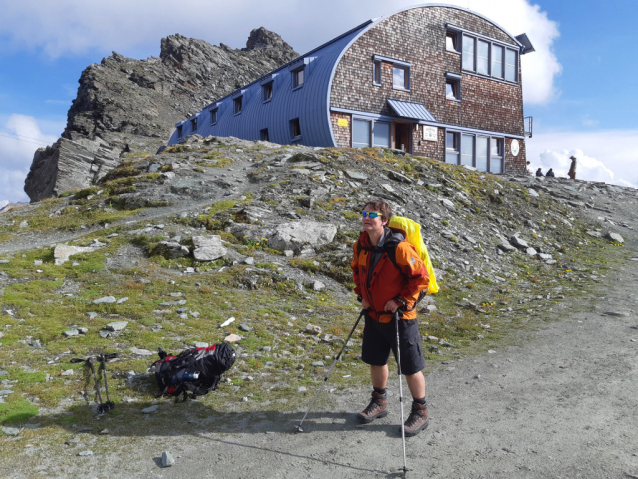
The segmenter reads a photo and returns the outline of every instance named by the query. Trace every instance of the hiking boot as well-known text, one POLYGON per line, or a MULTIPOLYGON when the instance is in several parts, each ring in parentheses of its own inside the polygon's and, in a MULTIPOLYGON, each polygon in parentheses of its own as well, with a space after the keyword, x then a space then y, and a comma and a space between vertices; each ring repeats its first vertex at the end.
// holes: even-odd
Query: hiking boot
POLYGON ((374 391, 370 402, 366 408, 362 412, 357 415, 358 420, 363 423, 369 423, 378 418, 386 417, 388 415, 387 404, 387 394, 381 394, 375 391, 374 391))
POLYGON ((405 436, 415 436, 422 430, 428 427, 429 421, 428 413, 426 404, 421 404, 413 401, 411 412, 404 425, 405 436))

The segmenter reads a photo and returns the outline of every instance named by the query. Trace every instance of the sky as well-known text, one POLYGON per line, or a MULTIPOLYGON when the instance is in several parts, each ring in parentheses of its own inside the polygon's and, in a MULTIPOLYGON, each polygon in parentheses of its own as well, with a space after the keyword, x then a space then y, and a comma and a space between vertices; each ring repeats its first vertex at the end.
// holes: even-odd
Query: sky
MULTIPOLYGON (((277 33, 299 53, 304 53, 369 19, 390 14, 416 3, 409 1, 368 0, 280 0, 273 2, 258 0, 236 0, 232 2, 213 0, 153 0, 90 2, 83 0, 20 0, 0 0, 0 182, 0 208, 8 202, 29 201, 23 189, 35 150, 55 142, 65 128, 67 112, 76 94, 81 73, 88 65, 99 62, 114 51, 131 58, 142 59, 159 55, 161 38, 177 33, 216 44, 223 43, 234 48, 243 48, 251 30, 262 26, 277 33)), ((566 175, 572 154, 579 158, 578 178, 638 187, 638 114, 638 96, 631 86, 638 70, 634 45, 638 44, 638 30, 634 24, 638 14, 638 2, 633 0, 448 0, 444 3, 459 5, 486 16, 514 35, 526 33, 537 51, 521 56, 525 115, 533 117, 533 137, 526 140, 527 155, 533 169, 553 167, 558 176, 566 175)))

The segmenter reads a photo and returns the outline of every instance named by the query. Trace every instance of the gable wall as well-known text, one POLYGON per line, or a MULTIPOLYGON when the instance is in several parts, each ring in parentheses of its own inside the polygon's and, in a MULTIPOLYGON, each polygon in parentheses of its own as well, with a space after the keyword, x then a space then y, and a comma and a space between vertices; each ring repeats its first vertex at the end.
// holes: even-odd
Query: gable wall
MULTIPOLYGON (((437 6, 416 8, 404 11, 383 20, 371 28, 355 41, 344 55, 336 69, 331 91, 331 107, 335 107, 384 115, 394 115, 387 103, 387 98, 423 104, 434 116, 438 122, 457 126, 522 136, 524 132, 520 61, 519 57, 518 86, 462 73, 461 68, 461 54, 449 52, 445 49, 446 23, 487 36, 513 46, 514 42, 505 32, 486 20, 474 14, 454 8, 437 6), (382 87, 373 85, 373 65, 372 58, 375 54, 411 63, 410 93, 392 89, 392 64, 382 63, 382 87), (461 74, 461 102, 452 101, 445 98, 445 72, 461 74)), ((419 132, 414 132, 414 154, 430 156, 444 161, 444 145, 422 141, 419 146, 419 132)), ((521 151, 517 157, 510 155, 507 140, 505 162, 510 172, 525 170, 524 140, 519 140, 521 151)), ((338 141, 338 146, 351 146, 342 144, 338 141)), ((439 138, 444 138, 439 130, 439 138)))

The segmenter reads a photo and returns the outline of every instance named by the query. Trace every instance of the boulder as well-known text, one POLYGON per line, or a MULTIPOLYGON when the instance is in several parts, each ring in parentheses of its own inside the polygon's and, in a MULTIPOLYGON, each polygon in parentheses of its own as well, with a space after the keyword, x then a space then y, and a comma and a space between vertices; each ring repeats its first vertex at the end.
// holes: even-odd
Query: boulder
POLYGON ((531 246, 524 240, 515 235, 509 238, 510 244, 522 250, 525 250, 531 246))
POLYGON ((178 243, 167 241, 162 241, 158 243, 157 252, 170 259, 174 259, 187 256, 189 255, 190 251, 187 247, 182 245, 178 243))
POLYGON ((82 253, 92 252, 106 245, 102 243, 95 243, 91 246, 86 247, 76 246, 71 246, 63 244, 57 245, 54 250, 54 259, 56 265, 61 265, 65 262, 69 260, 70 256, 82 253))
POLYGON ((337 232, 337 228, 334 224, 316 222, 314 221, 306 220, 283 224, 276 226, 273 236, 269 238, 268 245, 272 248, 282 251, 287 250, 301 251, 304 245, 309 245, 315 248, 323 246, 332 242, 337 232))
POLYGON ((620 234, 612 232, 608 232, 605 236, 605 238, 618 243, 624 243, 624 239, 620 234))
POLYGON ((212 235, 210 236, 193 236, 192 239, 194 247, 193 256, 198 261, 213 261, 227 255, 227 249, 222 245, 222 241, 220 235, 212 235))

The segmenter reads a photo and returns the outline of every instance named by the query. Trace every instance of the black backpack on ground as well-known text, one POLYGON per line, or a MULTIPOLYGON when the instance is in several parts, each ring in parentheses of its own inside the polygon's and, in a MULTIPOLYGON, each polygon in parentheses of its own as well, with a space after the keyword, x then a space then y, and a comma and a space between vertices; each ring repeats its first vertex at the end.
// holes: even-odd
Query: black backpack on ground
POLYGON ((235 351, 229 344, 221 343, 204 348, 193 348, 185 350, 178 355, 169 355, 160 348, 158 350, 159 359, 151 365, 151 369, 155 374, 156 381, 163 395, 175 396, 177 402, 182 395, 182 400, 189 398, 193 399, 216 389, 223 373, 233 366, 235 359, 235 351))

